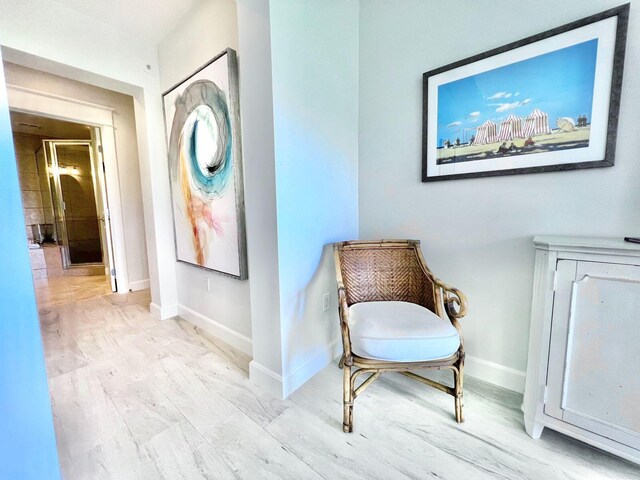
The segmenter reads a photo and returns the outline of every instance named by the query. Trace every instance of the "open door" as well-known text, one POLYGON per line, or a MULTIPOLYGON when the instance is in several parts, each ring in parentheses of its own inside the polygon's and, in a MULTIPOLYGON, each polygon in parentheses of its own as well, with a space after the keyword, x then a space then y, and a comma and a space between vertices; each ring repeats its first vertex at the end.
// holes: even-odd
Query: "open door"
POLYGON ((61 245, 62 263, 65 269, 69 267, 70 263, 65 217, 65 206, 63 197, 59 171, 59 167, 54 143, 46 139, 43 143, 42 151, 44 152, 50 186, 54 217, 53 221, 56 234, 56 244, 61 245))
POLYGON ((101 143, 101 131, 99 127, 91 127, 91 140, 43 140, 43 146, 51 187, 55 221, 56 240, 61 247, 63 267, 68 268, 93 266, 104 268, 104 274, 109 276, 112 291, 117 292, 116 272, 111 232, 111 220, 106 190, 104 164, 101 143))
POLYGON ((105 171, 105 167, 101 137, 101 132, 99 127, 91 127, 91 144, 92 150, 91 154, 95 196, 99 222, 101 243, 104 254, 104 261, 106 273, 110 277, 111 287, 113 292, 117 292, 117 284, 115 264, 111 232, 111 221, 106 188, 105 171))

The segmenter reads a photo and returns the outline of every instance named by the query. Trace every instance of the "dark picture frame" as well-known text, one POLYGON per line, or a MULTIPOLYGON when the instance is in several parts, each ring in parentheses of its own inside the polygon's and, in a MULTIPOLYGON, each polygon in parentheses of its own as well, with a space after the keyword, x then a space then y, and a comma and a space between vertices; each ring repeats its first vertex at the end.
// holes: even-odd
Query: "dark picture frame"
MULTIPOLYGON (((569 170, 613 166, 615 158, 616 138, 620 104, 630 4, 626 4, 567 24, 423 73, 422 182, 569 170), (539 59, 545 56, 529 57, 510 63, 509 59, 532 49, 531 45, 545 40, 544 46, 560 38, 562 42, 572 41, 567 32, 578 37, 590 27, 613 17, 617 17, 611 72, 599 72, 603 78, 610 73, 611 77, 608 99, 608 114, 599 116, 599 133, 597 139, 585 114, 577 117, 578 129, 572 117, 556 117, 556 128, 550 129, 548 118, 542 118, 546 123, 546 131, 536 133, 543 143, 536 143, 535 137, 522 137, 529 123, 534 124, 536 115, 549 116, 537 108, 527 118, 511 116, 512 122, 516 118, 520 129, 517 138, 521 146, 511 142, 511 156, 506 142, 495 149, 488 150, 490 144, 494 146, 507 136, 501 134, 493 120, 487 119, 487 128, 493 128, 485 145, 478 146, 478 137, 471 133, 481 131, 468 122, 480 120, 481 111, 473 111, 474 118, 467 117, 467 125, 458 121, 449 123, 446 127, 456 128, 472 140, 462 144, 459 137, 453 142, 440 133, 446 130, 440 120, 441 111, 438 102, 442 86, 449 86, 464 81, 520 63, 539 59), (582 136, 586 136, 586 147, 599 141, 598 151, 604 150, 604 154, 586 161, 581 156, 585 142, 560 142, 561 135, 551 136, 556 132, 563 134, 565 123, 568 130, 572 128, 573 136, 582 128, 582 136), (497 62, 499 58, 502 63, 466 77, 455 77, 461 75, 478 62, 485 62, 475 66, 480 69, 489 62, 497 62), (564 155, 563 161, 550 164, 553 155, 564 155), (441 74, 453 75, 454 80, 444 84, 441 74), (546 158, 543 165, 531 164, 541 158, 546 158), (575 161, 569 160, 569 155, 577 157, 575 161), (493 58, 509 52, 511 55, 493 58), (478 153, 479 148, 485 148, 484 152, 478 153), (518 163, 522 166, 508 168, 518 163), (432 102, 436 105, 431 112, 432 102), (500 168, 491 169, 494 164, 500 168), (438 126, 433 125, 435 118, 438 126)), ((519 103, 494 103, 499 113, 519 103)), ((595 97, 596 78, 592 84, 592 101, 594 105, 603 97, 595 97)), ((482 98, 491 99, 500 94, 511 96, 515 93, 500 92, 482 98)), ((518 102, 524 107, 526 99, 530 101, 529 109, 535 107, 535 102, 528 98, 518 102)), ((568 48, 559 46, 552 54, 568 48)), ((587 43, 571 45, 569 48, 587 43)), ((595 65, 591 72, 597 72, 595 65)), ((446 98, 460 98, 453 95, 446 98)))

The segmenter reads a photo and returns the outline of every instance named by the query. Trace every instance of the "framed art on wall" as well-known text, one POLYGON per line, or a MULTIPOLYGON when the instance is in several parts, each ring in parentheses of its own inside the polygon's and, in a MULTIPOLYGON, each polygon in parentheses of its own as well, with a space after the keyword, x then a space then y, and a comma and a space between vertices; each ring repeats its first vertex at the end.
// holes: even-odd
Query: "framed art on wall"
POLYGON ((629 9, 627 4, 431 71, 423 74, 423 131, 422 182, 464 178, 613 166, 629 9))
POLYGON ((176 251, 177 260, 222 273, 240 279, 247 279, 247 267, 242 164, 239 109, 237 61, 235 51, 228 49, 163 94, 164 115, 168 145, 168 153, 176 251))

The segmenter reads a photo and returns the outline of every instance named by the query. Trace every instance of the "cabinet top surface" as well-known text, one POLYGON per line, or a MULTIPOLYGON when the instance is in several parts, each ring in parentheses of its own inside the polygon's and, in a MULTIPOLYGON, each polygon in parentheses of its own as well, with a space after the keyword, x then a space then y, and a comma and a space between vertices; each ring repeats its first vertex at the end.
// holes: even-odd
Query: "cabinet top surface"
POLYGON ((588 251, 615 252, 635 256, 640 256, 640 244, 630 242, 626 242, 623 238, 605 237, 591 237, 542 235, 540 236, 535 236, 533 241, 536 248, 544 250, 579 251, 588 251))

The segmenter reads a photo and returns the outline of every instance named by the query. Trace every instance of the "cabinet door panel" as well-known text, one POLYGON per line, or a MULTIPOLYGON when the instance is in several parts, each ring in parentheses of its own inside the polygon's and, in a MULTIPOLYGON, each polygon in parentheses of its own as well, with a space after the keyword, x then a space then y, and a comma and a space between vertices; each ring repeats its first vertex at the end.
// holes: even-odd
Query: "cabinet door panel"
POLYGON ((554 302, 547 383, 548 395, 545 410, 546 414, 640 450, 640 348, 640 266, 561 260, 557 266, 557 284, 554 302))
POLYGON ((567 358, 562 397, 563 420, 589 430, 619 441, 635 448, 640 448, 640 356, 640 267, 579 262, 573 287, 567 344, 567 358))

